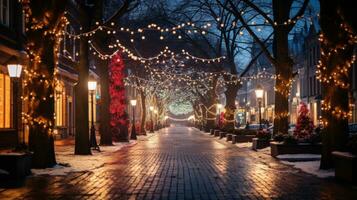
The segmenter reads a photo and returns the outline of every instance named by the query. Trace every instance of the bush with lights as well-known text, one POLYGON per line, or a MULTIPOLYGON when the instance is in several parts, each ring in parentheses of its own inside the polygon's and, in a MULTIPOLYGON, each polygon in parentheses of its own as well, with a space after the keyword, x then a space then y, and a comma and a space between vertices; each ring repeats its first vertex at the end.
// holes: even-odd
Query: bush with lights
POLYGON ((306 104, 302 102, 301 101, 299 108, 299 115, 298 117, 296 126, 293 134, 295 138, 299 141, 306 141, 310 139, 313 133, 314 127, 313 122, 309 116, 309 110, 306 104))

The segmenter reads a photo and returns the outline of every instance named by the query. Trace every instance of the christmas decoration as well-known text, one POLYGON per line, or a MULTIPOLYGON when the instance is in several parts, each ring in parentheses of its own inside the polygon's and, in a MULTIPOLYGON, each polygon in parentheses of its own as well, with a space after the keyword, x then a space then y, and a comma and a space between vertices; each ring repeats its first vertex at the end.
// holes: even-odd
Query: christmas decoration
POLYGON ((310 138, 313 132, 314 126, 312 121, 310 117, 309 116, 309 109, 308 109, 306 104, 302 102, 301 101, 299 108, 299 115, 298 117, 296 126, 294 130, 294 136, 297 140, 301 141, 305 141, 310 138))
POLYGON ((120 54, 121 53, 117 53, 112 59, 109 68, 110 85, 109 89, 110 97, 110 112, 111 116, 110 123, 113 133, 113 136, 120 140, 127 140, 127 131, 129 123, 128 120, 128 116, 125 110, 127 106, 126 104, 125 89, 124 82, 125 74, 124 70, 125 68, 124 63, 120 54))

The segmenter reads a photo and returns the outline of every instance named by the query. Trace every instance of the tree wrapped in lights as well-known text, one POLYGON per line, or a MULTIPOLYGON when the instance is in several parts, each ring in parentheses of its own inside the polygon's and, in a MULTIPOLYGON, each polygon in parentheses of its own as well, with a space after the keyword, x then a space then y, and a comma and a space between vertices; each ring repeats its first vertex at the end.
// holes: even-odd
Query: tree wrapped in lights
POLYGON ((296 126, 294 130, 294 136, 300 141, 304 141, 310 138, 313 132, 314 127, 313 122, 309 116, 309 110, 306 104, 302 102, 301 101, 299 108, 299 115, 298 117, 296 126))
POLYGON ((357 26, 355 18, 355 13, 356 1, 351 2, 345 0, 337 1, 320 0, 321 6, 320 20, 321 30, 321 34, 319 39, 321 44, 321 59, 318 65, 317 74, 318 78, 322 84, 324 96, 322 103, 322 120, 324 127, 322 138, 323 146, 321 162, 321 168, 325 169, 333 167, 332 151, 340 150, 344 150, 348 137, 348 120, 351 115, 349 104, 349 92, 351 88, 351 67, 355 61, 355 57, 357 38, 356 32, 357 26))
POLYGON ((110 84, 109 88, 110 98, 110 111, 111 117, 110 122, 111 128, 113 132, 113 136, 120 141, 128 141, 128 116, 126 112, 126 106, 127 108, 126 99, 125 89, 124 82, 125 74, 124 69, 125 71, 125 66, 120 53, 118 53, 112 57, 109 68, 109 77, 110 84))
POLYGON ((67 20, 63 15, 65 10, 66 1, 57 1, 23 0, 22 3, 26 18, 26 32, 27 40, 26 49, 29 59, 29 64, 25 69, 23 103, 27 103, 28 107, 27 113, 23 113, 23 120, 29 127, 29 149, 34 152, 32 160, 33 167, 40 168, 52 167, 56 162, 54 151, 54 141, 53 137, 54 125, 54 89, 56 84, 55 77, 56 72, 55 68, 58 63, 58 51, 61 34, 66 24, 67 20))

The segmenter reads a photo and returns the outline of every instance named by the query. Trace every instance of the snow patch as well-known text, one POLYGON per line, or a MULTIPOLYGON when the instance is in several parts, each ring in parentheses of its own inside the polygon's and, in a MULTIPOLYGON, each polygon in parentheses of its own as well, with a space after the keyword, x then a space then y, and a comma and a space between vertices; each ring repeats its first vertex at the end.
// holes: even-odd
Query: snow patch
POLYGON ((315 158, 320 159, 321 157, 321 155, 317 154, 285 154, 281 155, 278 155, 277 158, 282 159, 297 158, 315 158))
POLYGON ((74 145, 66 146, 56 146, 56 156, 58 164, 52 168, 40 169, 32 169, 32 173, 35 175, 45 175, 62 176, 72 172, 92 171, 103 166, 107 162, 110 160, 112 153, 117 151, 125 147, 134 145, 137 141, 131 141, 128 143, 113 143, 113 146, 100 146, 100 152, 93 150, 91 155, 74 155, 74 145))
POLYGON ((9 172, 5 170, 1 169, 0 170, 0 175, 9 175, 9 172))
POLYGON ((240 148, 251 148, 252 147, 252 143, 251 142, 248 142, 244 143, 236 143, 236 146, 240 148))
POLYGON ((293 167, 301 170, 307 173, 314 175, 318 177, 323 178, 333 177, 335 175, 333 169, 327 170, 323 170, 319 169, 320 165, 320 161, 314 161, 300 162, 296 162, 280 161, 283 163, 288 165, 292 165, 293 167))

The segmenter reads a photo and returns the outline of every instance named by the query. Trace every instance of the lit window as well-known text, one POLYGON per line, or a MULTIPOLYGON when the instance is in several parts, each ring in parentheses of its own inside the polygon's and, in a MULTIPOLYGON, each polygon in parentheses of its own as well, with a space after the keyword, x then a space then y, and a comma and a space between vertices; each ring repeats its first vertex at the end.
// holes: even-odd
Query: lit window
POLYGON ((56 122, 56 126, 65 126, 65 118, 66 106, 65 108, 66 102, 66 96, 63 84, 58 84, 56 87, 56 95, 55 106, 56 122))
POLYGON ((12 112, 11 106, 12 108, 11 99, 11 84, 10 77, 7 75, 0 73, 0 128, 11 128, 11 110, 12 112))

